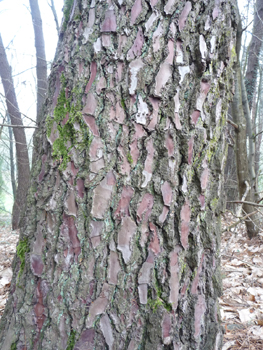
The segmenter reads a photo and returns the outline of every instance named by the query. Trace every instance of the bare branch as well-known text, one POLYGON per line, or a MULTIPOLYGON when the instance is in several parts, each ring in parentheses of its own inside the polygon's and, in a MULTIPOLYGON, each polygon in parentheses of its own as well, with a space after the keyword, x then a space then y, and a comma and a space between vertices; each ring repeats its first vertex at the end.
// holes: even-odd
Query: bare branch
POLYGON ((232 121, 228 119, 227 118, 227 122, 231 125, 236 129, 238 130, 239 128, 237 124, 232 121))
POLYGON ((254 20, 251 20, 249 24, 245 27, 242 29, 242 32, 246 31, 247 28, 252 24, 254 20))
POLYGON ((39 127, 35 126, 30 126, 18 125, 4 124, 0 124, 0 126, 6 127, 19 128, 32 128, 36 129, 39 127))
POLYGON ((0 91, 0 96, 1 96, 12 105, 15 109, 17 109, 17 111, 26 118, 30 120, 36 124, 36 121, 32 119, 23 113, 18 109, 16 107, 16 106, 13 105, 11 101, 8 100, 5 96, 6 95, 3 95, 0 91))
POLYGON ((231 203, 242 204, 246 204, 256 207, 263 207, 263 205, 262 205, 252 202, 237 200, 235 201, 227 201, 227 203, 231 203))
POLYGON ((246 219, 251 215, 253 215, 257 213, 257 210, 254 211, 241 218, 236 222, 232 224, 231 225, 226 227, 222 232, 223 233, 230 230, 232 228, 236 226, 240 223, 246 219))
POLYGON ((255 135, 254 134, 254 139, 259 135, 263 133, 263 129, 262 131, 258 133, 255 135))
POLYGON ((59 36, 59 25, 56 11, 55 7, 54 2, 55 1, 51 0, 51 4, 50 5, 48 1, 48 4, 50 7, 52 11, 56 25, 56 28, 58 36, 59 36))

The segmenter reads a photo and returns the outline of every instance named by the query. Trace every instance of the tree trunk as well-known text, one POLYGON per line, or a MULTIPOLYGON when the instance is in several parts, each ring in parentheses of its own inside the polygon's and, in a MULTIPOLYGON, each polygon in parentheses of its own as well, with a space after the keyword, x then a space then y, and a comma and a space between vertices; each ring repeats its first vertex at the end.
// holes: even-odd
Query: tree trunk
MULTIPOLYGON (((30 173, 28 151, 26 141, 25 130, 22 128, 14 128, 13 132, 16 144, 17 177, 17 184, 16 197, 14 203, 12 215, 12 225, 13 229, 17 229, 19 227, 19 223, 23 216, 26 205, 26 198, 30 180, 30 173)), ((11 120, 11 125, 23 125, 21 114, 19 110, 12 78, 11 69, 8 63, 6 55, 1 36, 0 37, 0 74, 5 93, 7 109, 11 120)))
MULTIPOLYGON (((239 56, 241 44, 242 29, 241 20, 238 25, 237 38, 237 44, 236 48, 237 58, 234 66, 235 76, 235 93, 232 105, 232 113, 233 121, 238 125, 238 129, 236 132, 236 145, 235 152, 236 156, 237 174, 238 180, 239 194, 240 200, 245 193, 247 189, 247 183, 251 186, 249 170, 247 152, 246 133, 246 120, 244 114, 244 110, 242 105, 243 101, 242 96, 242 80, 239 56)), ((251 215, 250 219, 245 221, 248 235, 250 239, 251 238, 256 236, 258 232, 258 227, 255 225, 258 224, 258 215, 251 215)), ((246 201, 254 202, 255 198, 254 197, 253 186, 249 191, 246 197, 246 201)), ((245 204, 243 206, 244 211, 249 214, 255 210, 251 205, 245 204)))
POLYGON ((59 36, 60 28, 59 30, 59 25, 58 21, 57 14, 54 2, 54 0, 51 0, 51 4, 49 4, 50 7, 52 11, 55 23, 56 23, 56 28, 58 36, 59 36))
MULTIPOLYGON (((226 199, 227 202, 230 201, 236 201, 239 196, 237 177, 237 171, 235 155, 235 151, 233 146, 232 144, 228 146, 227 158, 224 173, 224 191, 226 199)), ((226 203, 226 208, 230 210, 235 212, 236 208, 236 204, 233 203, 226 203)))
POLYGON ((225 135, 223 131, 229 102, 232 97, 233 76, 232 71, 236 10, 231 1, 189 2, 166 2, 137 0, 126 4, 78 1, 66 2, 64 26, 49 82, 49 94, 44 109, 46 119, 36 133, 35 144, 38 150, 33 168, 33 179, 28 199, 27 220, 23 228, 13 266, 14 272, 9 299, 0 326, 0 346, 1 350, 20 349, 102 349, 150 349, 205 350, 220 349, 222 345, 222 332, 217 300, 221 292, 220 259, 220 214, 222 203, 221 192, 223 176, 225 135))
POLYGON ((243 111, 246 122, 246 130, 248 138, 248 163, 249 179, 249 183, 251 187, 251 198, 253 202, 257 201, 257 195, 258 191, 256 175, 255 168, 255 139, 253 131, 250 109, 249 108, 247 96, 245 87, 243 77, 241 73, 241 67, 240 69, 241 88, 242 94, 242 99, 243 111))
MULTIPOLYGON (((9 139, 9 147, 10 165, 10 169, 11 181, 12 187, 13 197, 15 200, 16 194, 16 186, 15 167, 14 153, 13 140, 13 132, 11 127, 8 127, 9 139)), ((9 116, 7 113, 7 118, 8 124, 11 124, 11 121, 9 116)))
POLYGON ((260 172, 260 158, 261 150, 260 152, 262 140, 263 120, 263 115, 261 111, 262 105, 262 78, 263 72, 261 68, 260 70, 260 76, 258 88, 257 101, 255 111, 255 117, 256 115, 255 122, 255 149, 256 147, 255 154, 255 170, 257 178, 257 180, 260 172))
POLYGON ((247 63, 247 67, 245 81, 250 111, 252 107, 253 98, 255 90, 257 77, 260 50, 262 45, 263 33, 263 0, 256 0, 254 15, 253 27, 252 38, 249 46, 249 50, 247 63))
POLYGON ((37 64, 36 63, 37 81, 37 122, 39 122, 41 118, 41 108, 46 97, 47 85, 47 67, 45 51, 45 46, 42 25, 42 21, 40 12, 38 4, 38 0, 29 0, 30 4, 32 20, 33 24, 35 39, 36 58, 37 64))

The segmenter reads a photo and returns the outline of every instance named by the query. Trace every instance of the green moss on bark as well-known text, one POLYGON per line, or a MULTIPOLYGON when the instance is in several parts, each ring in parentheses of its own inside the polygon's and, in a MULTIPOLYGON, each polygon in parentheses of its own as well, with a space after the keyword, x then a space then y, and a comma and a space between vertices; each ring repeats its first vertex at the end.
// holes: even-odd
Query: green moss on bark
POLYGON ((172 308, 172 304, 171 303, 167 303, 162 297, 163 289, 162 291, 161 285, 158 281, 157 276, 157 272, 155 267, 154 271, 155 283, 155 291, 157 295, 158 296, 154 299, 151 299, 149 295, 149 297, 147 303, 153 311, 154 312, 156 311, 158 307, 162 307, 166 309, 169 312, 171 312, 172 308))
POLYGON ((28 238, 23 239, 25 240, 20 240, 20 241, 17 247, 17 254, 20 259, 21 263, 20 268, 18 275, 18 281, 22 274, 25 266, 25 259, 26 253, 28 253, 30 249, 29 245, 28 238))
POLYGON ((54 110, 54 118, 48 117, 46 122, 47 134, 50 138, 54 122, 56 122, 59 136, 53 143, 53 150, 52 154, 55 159, 60 162, 60 169, 65 170, 67 163, 71 160, 70 151, 74 146, 80 151, 84 149, 88 150, 92 140, 92 136, 82 117, 82 112, 81 114, 82 107, 81 103, 82 95, 81 89, 73 88, 71 96, 66 97, 66 93, 67 81, 63 73, 61 76, 61 82, 62 86, 61 91, 58 97, 57 104, 54 110), (77 130, 76 124, 78 124, 81 130, 77 130), (81 137, 77 137, 81 135, 81 137))
POLYGON ((68 339, 67 346, 66 350, 73 350, 75 343, 76 331, 74 330, 72 330, 68 339))

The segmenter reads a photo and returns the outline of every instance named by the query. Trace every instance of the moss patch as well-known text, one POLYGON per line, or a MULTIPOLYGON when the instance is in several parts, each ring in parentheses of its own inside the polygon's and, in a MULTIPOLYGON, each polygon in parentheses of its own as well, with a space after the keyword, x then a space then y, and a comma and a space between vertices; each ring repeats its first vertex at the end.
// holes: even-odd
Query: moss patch
POLYGON ((16 343, 12 343, 10 350, 16 350, 17 348, 17 347, 16 343))
POLYGON ((68 339, 67 346, 66 350, 73 350, 75 343, 76 331, 74 330, 72 330, 68 339))
POLYGON ((81 101, 82 97, 82 90, 77 88, 77 87, 73 89, 71 95, 66 98, 66 92, 67 82, 63 73, 61 77, 62 88, 57 100, 57 104, 54 110, 54 118, 48 117, 46 121, 47 135, 50 136, 54 122, 56 122, 59 136, 53 143, 53 150, 52 154, 55 159, 60 162, 60 169, 63 170, 66 168, 68 162, 71 160, 70 151, 73 147, 77 147, 78 150, 89 149, 92 139, 89 129, 83 120, 81 111, 82 109, 81 101), (78 131, 74 125, 74 124, 78 124, 80 128, 78 131))
POLYGON ((128 162, 132 165, 133 164, 133 160, 131 155, 130 152, 128 152, 127 157, 128 162))
POLYGON ((25 256, 30 250, 28 239, 28 238, 23 239, 25 240, 20 240, 20 241, 17 247, 17 254, 20 259, 21 262, 20 269, 18 276, 18 281, 22 274, 25 266, 25 256))
POLYGON ((154 313, 157 309, 157 308, 162 306, 163 307, 169 312, 173 311, 172 310, 172 304, 170 303, 168 303, 161 298, 162 294, 162 290, 157 278, 157 273, 156 266, 154 270, 155 282, 155 290, 157 295, 156 299, 154 299, 148 298, 148 299, 147 303, 153 311, 154 313))

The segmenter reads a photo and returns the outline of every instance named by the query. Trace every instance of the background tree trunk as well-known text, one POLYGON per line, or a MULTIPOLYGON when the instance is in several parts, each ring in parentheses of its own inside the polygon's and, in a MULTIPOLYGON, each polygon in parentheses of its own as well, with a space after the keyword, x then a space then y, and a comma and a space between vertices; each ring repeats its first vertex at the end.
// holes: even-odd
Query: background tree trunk
POLYGON ((240 73, 242 97, 243 114, 245 118, 246 122, 246 131, 248 138, 248 155, 247 159, 248 163, 249 183, 251 187, 251 197, 253 197, 253 201, 256 202, 258 198, 257 194, 258 192, 257 182, 256 180, 257 176, 255 170, 255 139, 254 134, 252 128, 252 124, 253 125, 250 111, 245 87, 243 77, 241 73, 241 68, 239 65, 240 73))
POLYGON ((256 0, 254 15, 253 27, 252 38, 249 47, 246 75, 245 77, 245 81, 250 111, 252 107, 253 98, 255 91, 257 77, 259 58, 260 50, 262 45, 263 33, 263 0, 256 0))
POLYGON ((59 32, 60 32, 58 19, 56 10, 54 2, 54 0, 51 0, 51 4, 49 4, 50 7, 52 11, 55 23, 56 23, 56 28, 58 36, 59 36, 59 32))
MULTIPOLYGON (((13 229, 17 229, 19 227, 19 223, 23 216, 26 205, 26 201, 27 191, 29 187, 30 179, 30 173, 28 152, 26 140, 25 131, 23 128, 14 128, 13 132, 16 144, 17 173, 17 186, 16 195, 13 207, 12 218, 12 225, 13 229)), ((0 74, 5 93, 7 109, 12 125, 23 125, 21 114, 19 110, 12 78, 11 69, 8 63, 6 55, 1 36, 0 37, 0 74)))
POLYGON ((1 350, 20 349, 129 349, 217 350, 222 347, 222 335, 217 299, 221 292, 221 283, 219 253, 220 245, 220 212, 222 205, 221 191, 223 176, 225 136, 223 130, 229 103, 232 97, 233 76, 232 71, 236 18, 232 1, 210 1, 208 6, 201 1, 166 2, 137 0, 121 6, 115 3, 76 1, 66 3, 64 28, 49 82, 49 95, 44 108, 46 119, 36 133, 35 142, 38 152, 33 168, 33 180, 28 199, 27 220, 22 230, 13 266, 14 272, 9 299, 0 326, 0 346, 1 350))
POLYGON ((35 39, 36 57, 37 65, 36 63, 37 81, 37 122, 39 122, 41 117, 41 108, 46 97, 47 85, 47 65, 45 51, 44 34, 43 36, 42 21, 41 16, 38 4, 38 0, 29 0, 30 4, 32 20, 33 24, 35 39))
MULTIPOLYGON (((13 196, 15 200, 16 194, 16 185, 15 166, 14 150, 13 143, 13 131, 11 127, 8 127, 9 141, 9 146, 10 164, 10 171, 12 188, 13 196)), ((11 120, 7 112, 7 118, 8 124, 11 124, 11 120)))
MULTIPOLYGON (((238 25, 236 50, 237 56, 236 61, 234 66, 235 76, 235 93, 232 105, 232 113, 233 121, 238 125, 238 129, 236 132, 236 143, 235 148, 236 160, 239 195, 240 200, 245 193, 247 189, 246 181, 251 187, 245 199, 245 200, 251 202, 255 202, 254 189, 253 184, 250 177, 249 170, 247 152, 247 146, 246 139, 247 131, 246 119, 244 115, 244 110, 242 105, 244 101, 242 97, 245 97, 242 94, 242 78, 239 58, 241 43, 242 29, 241 20, 238 25)), ((245 221, 248 235, 250 239, 251 238, 256 236, 258 232, 258 215, 251 215, 250 219, 245 221)), ((254 211, 253 206, 247 204, 243 204, 244 211, 248 214, 254 211)))
POLYGON ((258 178, 260 171, 260 159, 261 151, 260 151, 262 140, 263 121, 262 104, 262 85, 263 81, 262 79, 263 71, 261 68, 260 71, 260 76, 258 88, 257 101, 255 110, 255 117, 256 115, 254 128, 255 146, 256 150, 255 155, 255 171, 257 175, 257 179, 258 178))

